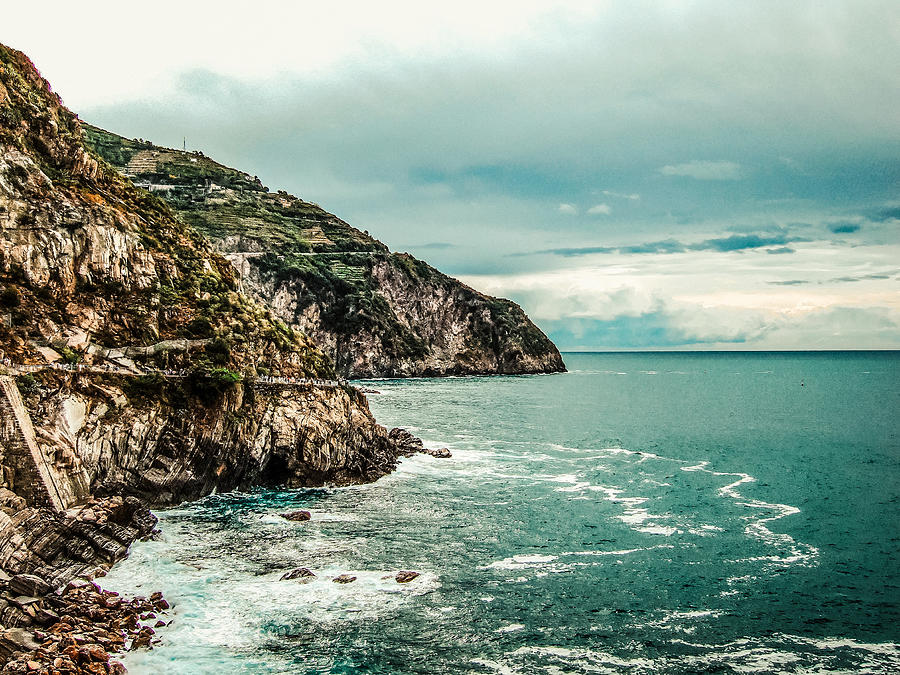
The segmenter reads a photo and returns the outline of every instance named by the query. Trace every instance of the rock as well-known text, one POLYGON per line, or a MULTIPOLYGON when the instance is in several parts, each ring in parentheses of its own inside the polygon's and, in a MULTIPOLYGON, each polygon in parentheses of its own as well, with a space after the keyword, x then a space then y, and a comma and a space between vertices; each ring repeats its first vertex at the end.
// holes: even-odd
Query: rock
POLYGON ((309 511, 301 510, 296 511, 288 512, 280 514, 281 517, 287 520, 291 521, 300 522, 309 521, 311 518, 311 514, 309 511))
POLYGON ((398 583, 408 583, 420 576, 420 572, 410 571, 401 571, 396 574, 395 579, 398 583))
POLYGON ((392 428, 388 435, 389 439, 394 443, 397 453, 406 457, 410 457, 419 452, 422 452, 424 448, 422 441, 404 428, 392 428))
POLYGON ((305 579, 309 580, 317 575, 307 568, 297 568, 290 571, 281 576, 280 580, 284 580, 305 579))
POLYGON ((109 660, 109 656, 106 651, 99 647, 95 646, 91 646, 87 648, 87 654, 91 661, 100 662, 106 662, 109 660))
POLYGON ((26 506, 26 502, 25 499, 6 488, 0 488, 0 509, 11 515, 15 514, 26 506))
POLYGON ((132 640, 130 648, 132 650, 138 649, 144 647, 149 647, 151 640, 151 636, 148 634, 140 634, 132 640))
POLYGON ((441 448, 439 449, 424 449, 422 452, 436 458, 450 458, 452 455, 448 448, 441 448))
POLYGON ((53 590, 53 587, 41 578, 31 574, 17 574, 8 581, 8 589, 11 594, 19 595, 34 596, 44 595, 53 590))
POLYGON ((349 574, 342 574, 331 580, 335 583, 346 584, 356 581, 357 577, 349 574))
POLYGON ((40 644, 35 640, 32 632, 22 628, 11 628, 0 632, 0 662, 5 661, 13 652, 30 652, 40 648, 40 644))

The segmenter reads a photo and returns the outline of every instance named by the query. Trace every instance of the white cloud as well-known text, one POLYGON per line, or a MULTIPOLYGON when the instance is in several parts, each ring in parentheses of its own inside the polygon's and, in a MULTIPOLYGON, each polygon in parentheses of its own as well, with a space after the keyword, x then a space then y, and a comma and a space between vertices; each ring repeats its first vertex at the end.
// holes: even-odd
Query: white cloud
POLYGON ((668 176, 681 176, 693 178, 699 180, 711 180, 715 181, 728 180, 737 180, 741 178, 741 166, 737 163, 723 160, 719 161, 693 160, 689 162, 673 165, 667 165, 660 168, 658 172, 668 176))
POLYGON ((609 215, 612 210, 608 204, 602 203, 593 206, 588 209, 587 213, 593 215, 609 215))
POLYGON ((577 215, 578 211, 577 207, 572 204, 568 203, 561 203, 558 208, 558 212, 570 215, 577 215))
MULTIPOLYGON (((849 251, 833 245, 810 244, 798 247, 792 256, 771 256, 762 251, 749 252, 738 261, 710 251, 687 252, 680 255, 610 255, 601 263, 582 259, 573 267, 531 273, 464 277, 464 281, 475 288, 516 300, 540 325, 557 326, 569 320, 596 340, 603 340, 602 326, 611 321, 629 319, 638 345, 655 347, 780 349, 791 348, 900 348, 900 298, 894 273, 881 274, 897 267, 892 263, 900 253, 899 246, 857 247, 849 251), (802 285, 772 286, 772 278, 786 275, 807 280, 802 285), (599 329, 588 330, 595 321, 599 329)), ((604 348, 614 343, 584 344, 578 346, 604 348)))

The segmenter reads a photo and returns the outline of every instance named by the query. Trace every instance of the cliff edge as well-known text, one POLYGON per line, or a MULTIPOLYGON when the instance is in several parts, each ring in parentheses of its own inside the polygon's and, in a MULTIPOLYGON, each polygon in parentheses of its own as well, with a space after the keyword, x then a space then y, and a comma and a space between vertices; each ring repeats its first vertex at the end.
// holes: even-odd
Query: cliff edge
POLYGON ((160 147, 143 140, 131 140, 86 124, 88 142, 95 151, 123 174, 169 204, 183 221, 202 233, 240 271, 244 289, 268 306, 290 326, 309 335, 332 360, 338 372, 347 377, 396 377, 559 372, 566 369, 557 348, 514 302, 484 295, 408 254, 390 252, 386 245, 315 205, 282 191, 272 193, 255 177, 220 164, 198 152, 187 152, 160 147))
MULTIPOLYGON (((155 504, 168 504, 210 493, 260 484, 311 485, 370 481, 395 468, 396 451, 385 430, 376 424, 362 395, 346 385, 325 387, 307 382, 337 379, 332 363, 305 335, 288 327, 265 307, 242 293, 235 268, 159 199, 110 168, 85 145, 81 122, 60 101, 24 54, 0 45, 0 359, 15 376, 33 424, 32 463, 70 481, 59 497, 64 508, 92 494, 135 495, 155 504), (27 372, 9 366, 46 366, 63 363, 74 369, 27 372), (301 386, 264 384, 275 376, 308 383, 301 386)), ((0 445, 0 486, 24 494, 31 475, 11 444, 0 445)))

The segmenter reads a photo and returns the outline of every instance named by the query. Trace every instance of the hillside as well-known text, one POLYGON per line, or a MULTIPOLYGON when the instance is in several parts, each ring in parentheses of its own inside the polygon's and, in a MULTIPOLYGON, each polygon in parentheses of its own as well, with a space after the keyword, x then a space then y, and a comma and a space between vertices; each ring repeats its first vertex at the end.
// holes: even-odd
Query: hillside
MULTIPOLYGON (((43 370, 18 376, 42 463, 76 486, 61 495, 65 503, 77 503, 86 493, 136 495, 155 503, 171 503, 222 490, 265 483, 305 485, 370 481, 395 467, 396 452, 384 429, 375 423, 364 398, 350 387, 261 387, 259 379, 271 376, 326 379, 336 377, 331 361, 305 335, 286 326, 264 306, 243 294, 234 267, 159 199, 110 168, 85 146, 80 120, 65 108, 25 55, 0 45, 0 362, 12 369, 4 378, 23 371, 15 366, 65 363, 85 366, 83 373, 43 370), (143 374, 157 368, 176 375, 143 374)), ((0 487, 16 492, 27 489, 27 475, 18 470, 10 445, 0 444, 0 487)))
POLYGON ((307 334, 332 360, 338 372, 345 376, 366 377, 549 372, 565 370, 558 350, 515 303, 482 294, 407 254, 390 252, 386 245, 317 206, 282 191, 272 193, 255 177, 220 164, 199 153, 162 148, 142 140, 130 140, 86 124, 87 140, 96 152, 120 172, 170 205, 184 222, 194 227, 240 270, 244 289, 271 307, 288 325, 307 334))

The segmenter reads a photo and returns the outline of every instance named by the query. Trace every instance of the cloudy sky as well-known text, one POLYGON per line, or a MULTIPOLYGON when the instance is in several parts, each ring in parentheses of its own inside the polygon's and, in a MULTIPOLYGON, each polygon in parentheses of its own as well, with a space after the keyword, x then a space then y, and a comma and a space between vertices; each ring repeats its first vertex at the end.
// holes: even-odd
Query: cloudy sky
POLYGON ((900 4, 886 1, 625 2, 459 1, 436 7, 424 2, 245 2, 61 3, 32 1, 5 8, 0 41, 26 51, 70 107, 84 119, 125 135, 180 147, 185 136, 188 145, 318 204, 385 241, 393 250, 407 250, 481 290, 516 299, 562 349, 635 349, 900 348, 900 4))

